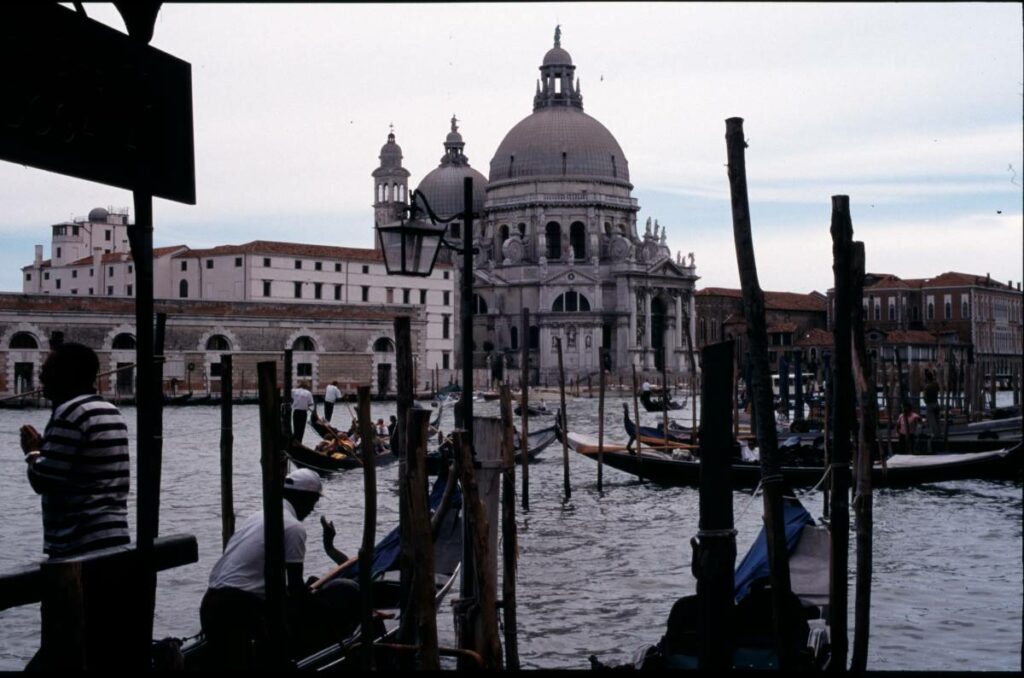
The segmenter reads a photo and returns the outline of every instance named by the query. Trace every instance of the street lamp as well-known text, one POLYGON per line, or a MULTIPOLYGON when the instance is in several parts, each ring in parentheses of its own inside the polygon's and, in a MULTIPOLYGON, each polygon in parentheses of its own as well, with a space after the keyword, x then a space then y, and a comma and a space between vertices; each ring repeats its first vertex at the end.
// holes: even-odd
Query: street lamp
MULTIPOLYGON (((389 275, 408 275, 424 277, 432 274, 441 245, 464 255, 460 285, 460 319, 462 350, 462 394, 455 410, 455 426, 463 430, 471 448, 473 443, 472 320, 473 313, 472 298, 473 256, 472 236, 473 208, 473 179, 465 176, 463 184, 464 192, 464 212, 447 218, 440 218, 434 213, 424 195, 417 189, 410 195, 410 205, 405 208, 409 213, 409 220, 402 219, 396 223, 375 227, 384 257, 385 267, 389 275), (463 223, 461 247, 444 240, 445 225, 460 218, 463 223), (429 223, 417 218, 421 209, 427 213, 429 223)), ((477 584, 472 573, 474 569, 471 542, 470 514, 465 511, 463 520, 462 547, 463 552, 460 583, 460 595, 464 601, 474 601, 477 597, 477 584)))

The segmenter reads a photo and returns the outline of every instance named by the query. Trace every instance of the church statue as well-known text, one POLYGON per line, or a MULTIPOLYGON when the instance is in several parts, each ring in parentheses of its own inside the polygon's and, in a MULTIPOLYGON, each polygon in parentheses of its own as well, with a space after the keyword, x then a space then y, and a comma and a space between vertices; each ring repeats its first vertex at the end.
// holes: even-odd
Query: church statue
POLYGON ((560 37, 561 35, 560 24, 556 26, 554 37, 554 47, 560 47, 560 37))
POLYGON ((691 252, 687 254, 689 261, 689 267, 693 267, 694 265, 694 256, 693 252, 691 252))
POLYGON ((652 223, 651 217, 648 217, 646 223, 646 233, 647 235, 651 235, 652 223))

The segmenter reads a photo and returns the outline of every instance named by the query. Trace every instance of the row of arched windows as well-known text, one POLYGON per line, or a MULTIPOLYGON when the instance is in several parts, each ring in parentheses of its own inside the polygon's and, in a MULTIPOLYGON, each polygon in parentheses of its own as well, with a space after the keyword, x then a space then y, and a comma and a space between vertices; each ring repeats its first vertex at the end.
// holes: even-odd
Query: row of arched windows
MULTIPOLYGON (((39 350, 39 343, 35 336, 28 332, 16 332, 9 341, 9 348, 17 350, 39 350)), ((205 350, 210 351, 232 351, 231 341, 224 335, 217 334, 209 337, 205 344, 205 350)), ((111 350, 136 350, 136 339, 131 333, 119 333, 114 338, 111 344, 111 350)), ((317 350, 314 341, 308 336, 300 336, 293 341, 291 349, 298 352, 311 352, 317 350)), ((388 348, 378 349, 377 345, 382 341, 389 342, 385 339, 379 339, 374 346, 374 350, 394 350, 388 348)))
MULTIPOLYGON (((587 246, 586 227, 582 222, 576 221, 570 225, 568 237, 569 252, 568 257, 577 260, 585 260, 587 256, 587 246)), ((555 260, 562 259, 563 243, 562 227, 558 222, 552 221, 545 226, 546 250, 546 258, 555 260)))
POLYGON ((377 202, 389 202, 394 201, 401 202, 405 202, 406 198, 406 186, 396 183, 390 185, 386 183, 382 183, 377 185, 377 202))

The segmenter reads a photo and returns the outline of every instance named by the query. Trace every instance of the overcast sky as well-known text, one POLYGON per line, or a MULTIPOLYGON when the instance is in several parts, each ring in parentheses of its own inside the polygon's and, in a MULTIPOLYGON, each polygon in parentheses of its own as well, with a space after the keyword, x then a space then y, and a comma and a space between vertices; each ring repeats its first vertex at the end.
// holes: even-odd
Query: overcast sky
MULTIPOLYGON (((571 4, 163 5, 151 44, 192 64, 197 205, 155 202, 155 244, 200 247, 262 239, 372 247, 372 173, 392 122, 414 185, 439 162, 452 113, 457 114, 471 164, 487 176, 490 158, 507 131, 531 112, 537 69, 559 23, 564 47, 578 68, 585 110, 615 134, 627 158, 642 223, 650 215, 666 226, 672 251, 695 252, 700 286, 738 286, 726 167, 725 118, 742 116, 749 145, 746 156, 754 241, 762 288, 801 292, 831 287, 830 195, 849 194, 855 238, 866 242, 867 270, 921 278, 955 270, 1017 281, 1024 277, 1022 221, 1024 71, 1021 4, 571 4)), ((34 243, 49 245, 49 226, 99 206, 131 206, 130 192, 0 162, 0 289, 21 291, 20 267, 31 263, 34 243)), ((89 17, 125 30, 113 6, 85 4, 89 17)))

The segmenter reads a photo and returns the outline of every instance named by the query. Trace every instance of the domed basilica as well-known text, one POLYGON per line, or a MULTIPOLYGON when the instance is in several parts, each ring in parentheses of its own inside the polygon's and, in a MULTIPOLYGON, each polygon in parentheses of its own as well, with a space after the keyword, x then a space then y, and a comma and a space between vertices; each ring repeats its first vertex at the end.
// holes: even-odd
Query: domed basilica
MULTIPOLYGON (((648 217, 641 233, 637 226, 638 201, 632 196, 628 160, 611 131, 584 111, 581 89, 570 54, 560 45, 560 31, 556 29, 554 46, 544 55, 533 101, 533 112, 510 129, 491 158, 488 178, 470 166, 454 116, 439 166, 424 177, 418 187, 436 214, 447 216, 463 211, 463 178, 473 177, 475 213, 483 217, 473 222, 474 266, 474 363, 481 367, 503 357, 507 366, 518 370, 521 342, 528 341, 533 383, 552 383, 557 375, 556 339, 561 339, 566 378, 583 377, 598 371, 601 347, 608 349, 611 370, 628 380, 633 365, 641 372, 660 371, 664 359, 669 373, 689 372, 696 274, 693 255, 673 257, 667 245, 665 229, 648 217), (529 327, 524 335, 520 322, 523 308, 529 309, 529 327)), ((392 132, 380 153, 380 167, 374 171, 376 222, 380 224, 397 221, 407 201, 408 172, 401 166, 402 154, 392 132)), ((448 239, 462 240, 461 223, 452 222, 448 239)))

